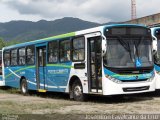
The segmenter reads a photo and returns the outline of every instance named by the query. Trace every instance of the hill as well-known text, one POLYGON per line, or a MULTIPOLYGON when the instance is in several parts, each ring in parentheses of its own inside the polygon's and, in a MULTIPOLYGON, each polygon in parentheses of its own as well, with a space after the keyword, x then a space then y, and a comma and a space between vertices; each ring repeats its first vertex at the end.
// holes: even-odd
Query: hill
POLYGON ((4 23, 0 23, 0 37, 2 37, 5 41, 9 41, 13 40, 21 42, 25 41, 29 41, 42 38, 51 36, 65 33, 70 32, 76 31, 89 28, 95 27, 101 25, 101 24, 85 21, 77 18, 65 17, 66 18, 59 19, 52 21, 41 20, 37 22, 25 21, 13 21, 4 23))

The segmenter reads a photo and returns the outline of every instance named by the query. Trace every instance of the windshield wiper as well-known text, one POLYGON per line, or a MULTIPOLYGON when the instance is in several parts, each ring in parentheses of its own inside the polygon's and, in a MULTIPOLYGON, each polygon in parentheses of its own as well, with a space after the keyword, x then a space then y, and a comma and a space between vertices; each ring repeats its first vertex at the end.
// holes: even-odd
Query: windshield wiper
POLYGON ((134 40, 134 45, 136 49, 136 54, 139 60, 139 55, 138 48, 139 44, 143 41, 144 37, 143 36, 140 40, 139 39, 137 43, 137 40, 134 40))
POLYGON ((118 40, 123 47, 124 47, 127 52, 129 52, 130 58, 133 63, 133 61, 131 53, 131 48, 129 42, 124 41, 119 35, 118 40))

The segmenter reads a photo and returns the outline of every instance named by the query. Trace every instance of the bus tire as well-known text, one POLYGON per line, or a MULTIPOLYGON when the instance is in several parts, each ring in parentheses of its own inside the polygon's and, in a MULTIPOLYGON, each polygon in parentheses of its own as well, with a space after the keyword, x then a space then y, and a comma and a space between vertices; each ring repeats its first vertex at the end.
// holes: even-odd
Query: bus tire
POLYGON ((21 94, 26 95, 28 95, 28 87, 26 79, 22 79, 21 83, 20 84, 20 88, 21 94))
POLYGON ((73 99, 76 101, 84 101, 85 99, 85 94, 83 93, 83 89, 81 83, 79 81, 75 81, 72 85, 72 92, 71 90, 73 97, 73 99))

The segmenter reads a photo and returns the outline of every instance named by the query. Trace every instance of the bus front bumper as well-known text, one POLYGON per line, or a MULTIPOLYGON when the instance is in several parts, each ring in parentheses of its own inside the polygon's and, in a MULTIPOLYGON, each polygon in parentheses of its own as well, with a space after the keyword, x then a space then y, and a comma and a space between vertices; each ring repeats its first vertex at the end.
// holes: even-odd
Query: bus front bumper
POLYGON ((153 80, 149 82, 150 81, 136 82, 128 82, 116 83, 106 78, 106 79, 103 80, 103 95, 111 95, 126 94, 141 93, 146 92, 150 92, 155 91, 156 86, 156 82, 154 77, 153 80))

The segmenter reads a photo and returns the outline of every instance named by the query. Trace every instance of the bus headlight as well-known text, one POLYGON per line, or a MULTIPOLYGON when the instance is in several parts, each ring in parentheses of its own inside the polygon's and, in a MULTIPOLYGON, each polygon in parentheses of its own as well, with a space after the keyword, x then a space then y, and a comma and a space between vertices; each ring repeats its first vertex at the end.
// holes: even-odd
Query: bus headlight
POLYGON ((148 79, 147 82, 151 82, 154 78, 154 75, 148 79))
POLYGON ((107 77, 107 78, 112 81, 116 83, 121 84, 123 82, 119 80, 110 76, 107 77))

